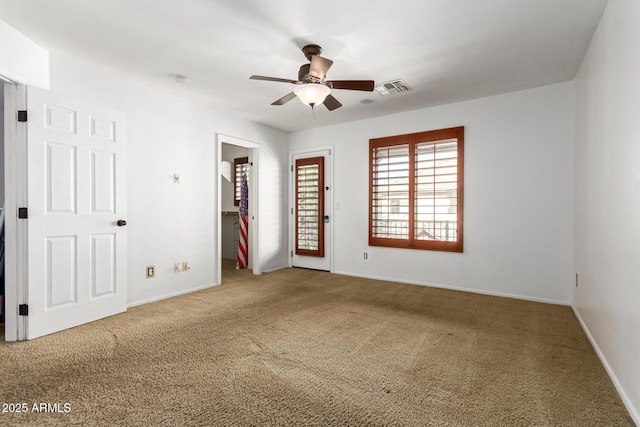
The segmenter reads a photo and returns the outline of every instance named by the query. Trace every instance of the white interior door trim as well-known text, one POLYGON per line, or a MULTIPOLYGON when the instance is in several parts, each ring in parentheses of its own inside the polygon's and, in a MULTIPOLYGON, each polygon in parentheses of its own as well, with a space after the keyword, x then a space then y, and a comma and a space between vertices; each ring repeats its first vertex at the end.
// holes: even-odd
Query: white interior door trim
POLYGON ((13 72, 5 67, 0 66, 0 80, 9 83, 13 83, 22 85, 26 85, 28 83, 28 79, 23 76, 13 72))
POLYGON ((249 178, 250 185, 249 198, 249 240, 251 262, 250 265, 254 275, 258 275, 262 274, 262 270, 260 254, 260 211, 259 206, 260 184, 260 171, 259 167, 262 153, 260 144, 246 140, 218 133, 216 137, 217 148, 214 163, 216 170, 216 182, 217 194, 215 211, 217 227, 216 243, 217 247, 215 263, 216 267, 216 283, 220 284, 222 280, 222 218, 221 214, 222 198, 222 188, 221 181, 220 164, 222 160, 222 144, 225 143, 240 146, 249 149, 249 160, 254 165, 250 168, 251 174, 249 178))
MULTIPOLYGON (((328 247, 329 257, 329 272, 334 272, 334 187, 334 145, 328 145, 308 149, 294 150, 289 152, 289 170, 291 171, 289 175, 289 216, 288 226, 289 232, 289 254, 293 254, 295 250, 295 226, 293 214, 295 207, 295 177, 292 171, 295 164, 295 159, 301 157, 311 157, 323 155, 329 153, 330 164, 328 173, 325 172, 325 186, 329 186, 329 190, 325 197, 328 199, 325 210, 325 215, 329 215, 330 222, 329 233, 329 243, 328 247)), ((293 268, 293 256, 288 256, 288 266, 293 268)))
POLYGON ((27 257, 26 246, 26 222, 17 220, 17 211, 19 206, 27 206, 27 196, 26 123, 17 123, 17 110, 26 110, 26 87, 21 84, 5 84, 5 109, 4 113, 5 135, 5 274, 5 341, 26 340, 26 318, 18 316, 18 305, 26 302, 27 283, 26 262, 27 257))

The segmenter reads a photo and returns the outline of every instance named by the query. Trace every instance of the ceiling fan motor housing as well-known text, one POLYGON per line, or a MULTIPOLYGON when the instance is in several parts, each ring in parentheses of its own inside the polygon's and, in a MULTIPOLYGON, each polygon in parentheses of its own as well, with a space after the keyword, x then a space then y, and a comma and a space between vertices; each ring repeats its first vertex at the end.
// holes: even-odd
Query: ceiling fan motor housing
POLYGON ((303 47, 302 50, 307 60, 311 61, 312 56, 315 55, 319 55, 322 53, 322 49, 319 45, 311 44, 303 47))
POLYGON ((311 65, 312 64, 308 63, 303 65, 299 68, 298 79, 300 82, 309 83, 313 82, 314 83, 320 83, 320 79, 317 78, 311 75, 310 74, 310 67, 311 65))

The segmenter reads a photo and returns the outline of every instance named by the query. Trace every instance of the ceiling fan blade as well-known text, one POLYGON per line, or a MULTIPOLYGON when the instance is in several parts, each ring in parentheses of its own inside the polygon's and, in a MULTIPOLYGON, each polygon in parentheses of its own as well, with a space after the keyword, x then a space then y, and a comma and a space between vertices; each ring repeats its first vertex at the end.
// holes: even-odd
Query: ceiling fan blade
POLYGON ((375 82, 372 80, 332 80, 327 82, 335 89, 357 90, 362 91, 374 91, 375 82))
POLYGON ((273 102, 271 105, 282 105, 288 102, 296 97, 296 93, 292 92, 273 102))
POLYGON ((312 55, 311 60, 309 74, 315 77, 322 79, 326 74, 326 73, 333 63, 333 61, 322 57, 318 55, 312 55))
POLYGON ((257 75, 253 75, 249 77, 251 78, 249 79, 258 80, 270 81, 279 82, 283 82, 288 83, 297 84, 300 82, 299 81, 288 79, 279 78, 271 77, 257 75))
POLYGON ((328 110, 331 111, 341 107, 342 105, 337 99, 330 94, 328 94, 323 103, 328 110))

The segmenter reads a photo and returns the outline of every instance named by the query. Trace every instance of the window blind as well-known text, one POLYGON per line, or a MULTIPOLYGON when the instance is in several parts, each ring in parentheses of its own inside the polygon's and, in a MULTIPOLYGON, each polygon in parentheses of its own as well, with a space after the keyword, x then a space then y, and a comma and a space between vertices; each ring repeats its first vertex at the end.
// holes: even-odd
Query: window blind
POLYGON ((390 238, 407 238, 409 234, 409 183, 410 169, 408 144, 389 147, 381 147, 374 149, 373 158, 373 205, 372 209, 373 235, 377 237, 390 238))
POLYGON ((296 160, 296 254, 310 256, 324 257, 324 226, 323 222, 324 210, 324 182, 323 157, 314 157, 316 158, 300 159, 296 160))
POLYGON ((457 139, 417 143, 415 150, 415 190, 414 201, 415 205, 414 214, 415 221, 414 238, 418 240, 456 241, 457 215, 457 139))
MULTIPOLYGON (((243 157, 234 159, 234 205, 239 207, 241 196, 241 175, 243 170, 248 172, 248 166, 249 162, 248 157, 243 157)), ((247 182, 249 179, 249 175, 247 172, 247 182)))

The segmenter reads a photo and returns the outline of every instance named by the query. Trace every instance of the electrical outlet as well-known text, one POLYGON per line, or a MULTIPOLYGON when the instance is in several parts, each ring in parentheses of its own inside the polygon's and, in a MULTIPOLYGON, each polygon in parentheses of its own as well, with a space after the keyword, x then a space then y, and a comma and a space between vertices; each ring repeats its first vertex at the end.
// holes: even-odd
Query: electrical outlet
POLYGON ((181 264, 179 263, 174 263, 174 272, 177 273, 182 271, 181 268, 181 264))
POLYGON ((153 266, 147 266, 146 269, 146 278, 154 278, 155 276, 155 266, 151 265, 153 266))
POLYGON ((364 259, 367 260, 368 258, 368 253, 366 252, 364 252, 364 259))
POLYGON ((189 263, 187 262, 183 262, 182 265, 182 271, 186 271, 190 270, 189 263))

